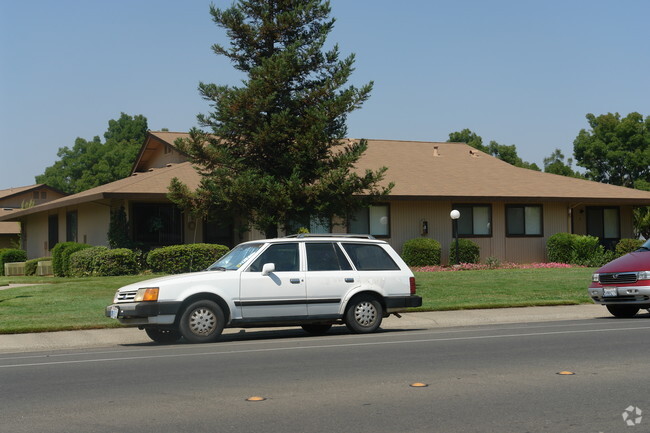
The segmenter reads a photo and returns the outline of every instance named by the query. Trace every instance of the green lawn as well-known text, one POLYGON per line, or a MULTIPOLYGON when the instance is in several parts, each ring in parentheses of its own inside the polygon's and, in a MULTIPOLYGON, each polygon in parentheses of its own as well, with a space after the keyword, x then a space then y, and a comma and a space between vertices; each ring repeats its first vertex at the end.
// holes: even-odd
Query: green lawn
POLYGON ((587 292, 594 268, 561 268, 557 269, 507 269, 435 272, 416 272, 417 292, 423 299, 423 306, 417 310, 446 310, 511 307, 578 304, 591 302, 587 292))
MULTIPOLYGON (((560 269, 507 269, 446 272, 416 272, 418 294, 423 297, 423 306, 417 310, 444 310, 530 306, 535 305, 559 305, 588 303, 587 289, 593 268, 564 268, 560 269)), ((121 286, 153 277, 153 275, 136 276, 81 278, 23 277, 0 277, 0 286, 12 283, 42 284, 0 290, 0 333, 17 333, 114 327, 120 326, 116 321, 104 317, 104 307, 112 302, 115 291, 121 286)))

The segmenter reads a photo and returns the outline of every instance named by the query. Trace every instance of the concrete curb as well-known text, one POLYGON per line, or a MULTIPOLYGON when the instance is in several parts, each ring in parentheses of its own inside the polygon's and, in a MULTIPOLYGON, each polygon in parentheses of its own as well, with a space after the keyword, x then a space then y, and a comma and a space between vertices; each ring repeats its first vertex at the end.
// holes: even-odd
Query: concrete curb
MULTIPOLYGON (((583 305, 467 310, 404 313, 401 318, 391 316, 383 321, 382 328, 387 330, 394 329, 426 329, 512 323, 528 323, 569 320, 580 320, 611 317, 604 307, 592 304, 583 305)), ((144 332, 134 328, 114 328, 108 329, 22 334, 0 334, 0 353, 14 353, 121 346, 128 345, 153 345, 151 341, 144 332)), ((246 338, 260 338, 270 333, 285 330, 296 330, 302 332, 298 327, 290 328, 259 328, 244 330, 239 328, 225 329, 224 335, 237 340, 236 334, 246 335, 246 338)))

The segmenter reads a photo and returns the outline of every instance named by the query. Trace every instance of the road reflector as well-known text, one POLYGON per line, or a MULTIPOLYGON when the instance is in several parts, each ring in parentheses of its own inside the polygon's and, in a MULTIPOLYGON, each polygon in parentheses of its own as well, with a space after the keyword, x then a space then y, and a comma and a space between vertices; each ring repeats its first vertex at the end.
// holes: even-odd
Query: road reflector
POLYGON ((559 375, 575 375, 575 373, 574 372, 566 371, 562 371, 557 373, 559 375))
POLYGON ((410 384, 410 387, 428 387, 428 384, 417 382, 415 383, 410 384))
POLYGON ((247 397, 246 401, 255 402, 259 401, 263 401, 267 399, 265 397, 257 396, 253 396, 248 398, 247 397))

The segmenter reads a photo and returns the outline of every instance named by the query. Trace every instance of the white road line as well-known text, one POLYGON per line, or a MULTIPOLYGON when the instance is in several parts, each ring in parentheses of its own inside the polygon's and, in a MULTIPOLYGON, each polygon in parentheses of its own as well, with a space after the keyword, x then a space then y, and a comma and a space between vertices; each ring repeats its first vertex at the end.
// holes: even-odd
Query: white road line
POLYGON ((648 330, 649 330, 650 327, 621 328, 611 329, 613 328, 594 330, 577 330, 513 334, 478 336, 455 337, 407 340, 382 342, 372 342, 341 344, 313 345, 308 346, 250 349, 235 350, 216 352, 216 351, 192 353, 139 356, 127 357, 80 360, 57 361, 36 363, 16 364, 0 365, 0 369, 5 368, 10 368, 42 366, 91 363, 136 360, 159 359, 185 357, 210 356, 246 353, 272 352, 314 349, 322 349, 346 347, 358 347, 383 345, 406 344, 452 341, 475 340, 521 337, 590 333, 648 330))

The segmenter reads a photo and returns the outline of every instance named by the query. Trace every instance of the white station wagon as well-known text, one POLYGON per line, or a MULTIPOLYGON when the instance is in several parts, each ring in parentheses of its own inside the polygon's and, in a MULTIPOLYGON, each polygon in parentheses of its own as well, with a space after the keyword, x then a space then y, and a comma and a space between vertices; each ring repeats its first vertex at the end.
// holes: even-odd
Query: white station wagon
POLYGON ((152 279, 122 287, 116 293, 113 304, 106 307, 106 315, 126 325, 143 328, 151 339, 160 343, 174 343, 182 337, 190 343, 203 343, 216 341, 225 327, 300 326, 311 334, 324 334, 335 324, 345 324, 352 333, 368 333, 378 330, 383 317, 422 305, 422 297, 416 296, 415 276, 395 251, 386 243, 370 236, 344 235, 295 235, 284 238, 253 241, 240 244, 205 271, 152 279))

